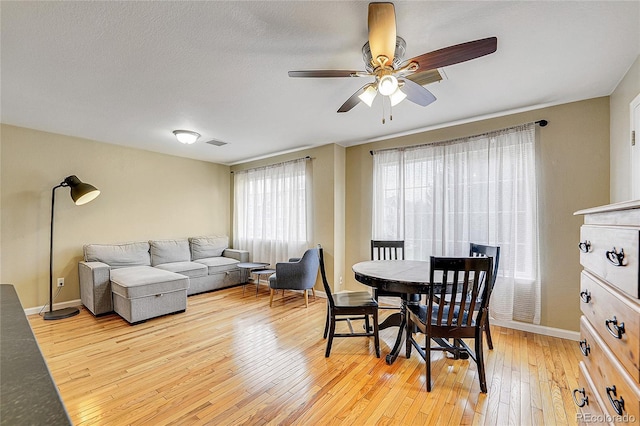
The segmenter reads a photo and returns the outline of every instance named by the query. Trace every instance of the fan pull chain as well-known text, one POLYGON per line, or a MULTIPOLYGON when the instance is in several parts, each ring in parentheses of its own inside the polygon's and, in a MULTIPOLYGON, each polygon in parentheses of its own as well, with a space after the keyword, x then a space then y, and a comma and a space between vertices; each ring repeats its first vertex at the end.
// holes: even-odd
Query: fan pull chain
POLYGON ((382 124, 385 124, 385 116, 384 99, 384 95, 382 98, 382 124))

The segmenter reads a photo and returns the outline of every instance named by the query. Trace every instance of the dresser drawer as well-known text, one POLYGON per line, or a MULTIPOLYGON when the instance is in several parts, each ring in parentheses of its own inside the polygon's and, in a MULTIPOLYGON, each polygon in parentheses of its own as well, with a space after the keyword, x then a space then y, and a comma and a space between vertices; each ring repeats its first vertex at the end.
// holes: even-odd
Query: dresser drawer
POLYGON ((588 272, 583 271, 581 275, 581 291, 580 296, 581 310, 596 331, 616 355, 619 361, 628 373, 636 382, 640 384, 640 307, 615 289, 609 286, 588 272))
POLYGON ((580 235, 580 261, 584 268, 590 271, 636 299, 640 297, 639 279, 638 256, 640 241, 640 232, 637 228, 582 225, 580 235))
POLYGON ((573 391, 573 396, 574 402, 579 408, 579 412, 576 419, 579 425, 609 425, 609 417, 603 409, 604 402, 600 400, 599 395, 594 391, 595 386, 589 375, 587 368, 583 362, 579 363, 580 373, 578 380, 578 388, 573 391))
POLYGON ((587 356, 583 358, 585 367, 593 382, 593 388, 602 401, 602 408, 611 416, 613 423, 628 423, 631 418, 640 419, 640 387, 622 368, 609 348, 584 318, 581 324, 581 333, 588 341, 589 351, 587 356))

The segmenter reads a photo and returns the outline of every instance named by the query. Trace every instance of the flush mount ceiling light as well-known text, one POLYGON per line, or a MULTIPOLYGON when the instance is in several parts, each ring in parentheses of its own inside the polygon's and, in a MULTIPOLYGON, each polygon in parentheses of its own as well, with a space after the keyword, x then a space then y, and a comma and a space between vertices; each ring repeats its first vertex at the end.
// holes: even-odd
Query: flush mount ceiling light
POLYGON ((191 131, 185 130, 174 130, 173 133, 176 137, 178 141, 184 144, 192 144, 196 142, 201 135, 199 133, 191 131))

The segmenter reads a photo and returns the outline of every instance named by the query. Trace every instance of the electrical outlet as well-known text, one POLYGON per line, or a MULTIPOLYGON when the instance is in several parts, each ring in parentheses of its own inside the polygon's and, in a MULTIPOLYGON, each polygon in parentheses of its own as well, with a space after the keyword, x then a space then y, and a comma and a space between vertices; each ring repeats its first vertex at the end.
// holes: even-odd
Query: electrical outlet
POLYGON ((57 281, 57 287, 63 287, 64 285, 64 278, 58 278, 57 281))
POLYGON ((341 275, 339 278, 339 284, 342 285, 343 283, 343 278, 341 275))

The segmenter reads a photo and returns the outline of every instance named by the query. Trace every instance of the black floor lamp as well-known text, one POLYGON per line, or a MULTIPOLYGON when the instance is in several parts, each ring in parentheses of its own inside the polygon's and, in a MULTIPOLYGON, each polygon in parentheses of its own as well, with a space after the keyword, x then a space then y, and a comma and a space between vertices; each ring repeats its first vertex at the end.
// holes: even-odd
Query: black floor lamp
POLYGON ((53 311, 53 240, 54 218, 55 190, 60 187, 70 187, 70 196, 76 205, 83 205, 95 199, 100 193, 94 186, 82 182, 74 175, 66 177, 63 182, 56 186, 52 190, 51 217, 50 248, 50 286, 49 311, 44 314, 44 320, 54 320, 66 318, 79 314, 79 309, 74 307, 61 309, 53 311))

